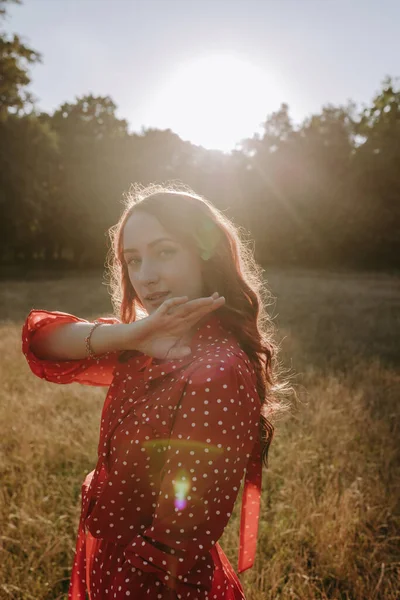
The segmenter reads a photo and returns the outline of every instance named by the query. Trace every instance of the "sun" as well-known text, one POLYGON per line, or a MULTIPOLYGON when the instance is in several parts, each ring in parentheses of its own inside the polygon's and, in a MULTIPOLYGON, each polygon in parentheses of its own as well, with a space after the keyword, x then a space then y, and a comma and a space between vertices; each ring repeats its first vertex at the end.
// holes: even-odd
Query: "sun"
POLYGON ((233 149, 242 139, 252 137, 271 112, 278 110, 283 98, 275 77, 271 72, 267 73, 261 68, 244 59, 230 55, 219 54, 206 56, 182 63, 175 71, 171 73, 155 92, 147 107, 146 125, 163 129, 169 128, 183 139, 210 149, 217 149, 227 152, 233 149))

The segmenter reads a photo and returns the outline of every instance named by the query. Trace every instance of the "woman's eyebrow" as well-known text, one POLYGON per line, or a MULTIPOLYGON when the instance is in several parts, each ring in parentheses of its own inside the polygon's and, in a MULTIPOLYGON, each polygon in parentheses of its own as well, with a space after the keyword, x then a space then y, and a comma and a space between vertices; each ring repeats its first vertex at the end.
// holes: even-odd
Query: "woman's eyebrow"
MULTIPOLYGON (((172 239, 163 237, 164 238, 159 238, 155 240, 154 240, 148 244, 148 247, 152 247, 161 242, 164 241, 175 242, 172 239)), ((135 252, 139 251, 135 248, 127 248, 129 249, 124 249, 123 253, 135 252)))

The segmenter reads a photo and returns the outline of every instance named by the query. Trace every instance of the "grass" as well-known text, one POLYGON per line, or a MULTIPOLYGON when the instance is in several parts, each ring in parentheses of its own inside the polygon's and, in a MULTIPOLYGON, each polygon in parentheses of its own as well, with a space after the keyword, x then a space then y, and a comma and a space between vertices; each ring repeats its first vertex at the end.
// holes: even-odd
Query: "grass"
MULTIPOLYGON (((277 303, 268 308, 275 321, 283 364, 297 375, 293 383, 300 395, 290 414, 275 424, 275 435, 270 451, 269 468, 263 471, 262 511, 255 566, 240 576, 248 600, 396 600, 400 594, 400 520, 399 399, 400 279, 394 275, 343 273, 271 269, 267 271, 268 285, 277 303)), ((32 307, 66 311, 87 318, 111 313, 111 305, 100 274, 92 274, 3 282, 0 294, 0 353, 0 465, 1 475, 0 508, 0 599, 66 600, 79 514, 80 487, 84 477, 95 465, 100 413, 107 389, 73 385, 58 386, 40 380, 31 374, 19 347, 22 322, 32 307)), ((232 518, 219 542, 236 569, 241 491, 232 518)))

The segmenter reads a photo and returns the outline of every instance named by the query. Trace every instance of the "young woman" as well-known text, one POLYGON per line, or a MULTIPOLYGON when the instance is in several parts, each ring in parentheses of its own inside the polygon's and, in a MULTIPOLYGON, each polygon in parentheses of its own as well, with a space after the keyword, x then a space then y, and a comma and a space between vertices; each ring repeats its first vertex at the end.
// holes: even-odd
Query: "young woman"
POLYGON ((101 417, 97 466, 83 482, 81 514, 68 600, 148 599, 153 600, 237 600, 246 598, 239 580, 218 542, 230 518, 242 479, 245 474, 241 516, 238 574, 251 567, 255 558, 263 460, 267 467, 267 456, 274 429, 266 417, 276 411, 277 403, 273 395, 272 358, 276 349, 266 328, 269 323, 262 301, 263 285, 260 270, 233 223, 205 199, 186 189, 152 186, 135 189, 118 224, 110 230, 112 243, 110 264, 113 302, 118 318, 101 318, 92 323, 67 313, 32 309, 23 327, 23 350, 33 373, 51 382, 109 386, 101 417))

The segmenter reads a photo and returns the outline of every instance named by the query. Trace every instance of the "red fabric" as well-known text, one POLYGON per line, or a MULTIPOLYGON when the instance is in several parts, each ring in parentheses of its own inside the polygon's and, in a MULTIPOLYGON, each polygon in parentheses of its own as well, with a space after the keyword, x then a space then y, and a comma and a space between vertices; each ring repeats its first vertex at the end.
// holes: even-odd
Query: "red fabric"
POLYGON ((24 351, 33 372, 40 377, 59 383, 77 381, 91 385, 111 385, 102 410, 97 466, 83 482, 81 514, 68 600, 148 599, 153 600, 243 600, 245 596, 239 580, 218 542, 231 516, 242 478, 246 474, 242 500, 238 573, 253 566, 256 551, 262 472, 258 433, 260 401, 256 391, 256 376, 250 362, 231 333, 223 328, 217 315, 213 313, 197 330, 191 342, 192 354, 180 360, 163 362, 137 352, 112 354, 80 361, 39 361, 29 349, 29 341, 35 330, 50 318, 74 322, 82 320, 66 313, 31 311, 23 330, 24 351))
MULTIPOLYGON (((24 324, 22 332, 22 350, 33 373, 39 377, 51 382, 65 384, 75 382, 95 386, 109 386, 113 378, 113 371, 118 359, 118 352, 108 353, 100 357, 88 358, 82 360, 58 361, 43 360, 36 357, 29 347, 34 335, 38 329, 56 321, 60 323, 74 323, 79 322, 88 323, 88 321, 63 312, 42 310, 31 310, 24 324)), ((110 324, 121 323, 118 319, 101 317, 99 321, 110 324)))

